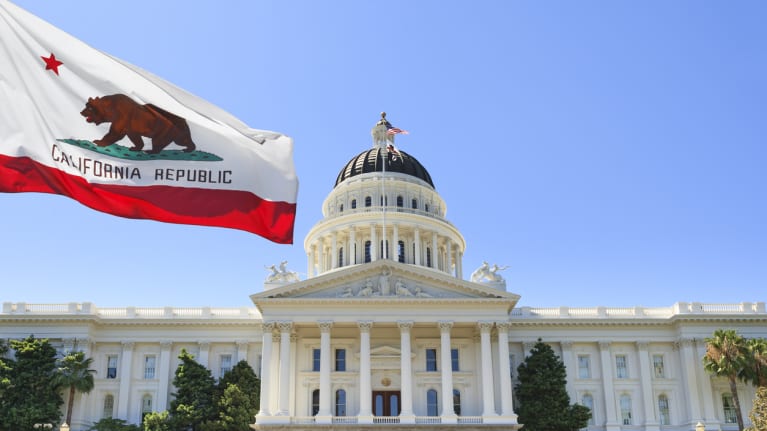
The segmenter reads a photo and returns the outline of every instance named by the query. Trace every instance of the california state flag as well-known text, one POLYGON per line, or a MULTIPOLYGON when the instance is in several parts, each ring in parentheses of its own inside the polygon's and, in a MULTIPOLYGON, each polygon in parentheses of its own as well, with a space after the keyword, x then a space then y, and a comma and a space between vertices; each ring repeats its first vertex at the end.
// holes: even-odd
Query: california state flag
POLYGON ((122 217, 151 219, 166 222, 235 228, 255 233, 278 243, 292 243, 298 183, 292 157, 293 140, 279 133, 253 129, 219 108, 147 72, 95 49, 5 0, 0 0, 0 191, 53 193, 68 196, 94 209, 122 217))

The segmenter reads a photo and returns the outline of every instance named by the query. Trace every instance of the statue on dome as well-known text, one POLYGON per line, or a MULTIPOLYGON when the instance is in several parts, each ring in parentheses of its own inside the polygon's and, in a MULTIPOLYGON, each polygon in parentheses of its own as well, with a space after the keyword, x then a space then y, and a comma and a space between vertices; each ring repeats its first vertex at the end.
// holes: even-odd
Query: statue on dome
POLYGON ((498 274, 498 272, 503 270, 508 269, 508 266, 500 266, 494 263, 491 268, 487 261, 483 261, 483 264, 476 270, 471 274, 471 282, 484 282, 495 283, 506 282, 502 275, 498 274))
POLYGON ((272 265, 264 268, 272 271, 273 272, 266 277, 266 282, 271 283, 282 283, 295 282, 300 281, 300 279, 297 272, 288 270, 287 267, 287 261, 283 261, 279 264, 279 268, 277 268, 277 265, 272 265))

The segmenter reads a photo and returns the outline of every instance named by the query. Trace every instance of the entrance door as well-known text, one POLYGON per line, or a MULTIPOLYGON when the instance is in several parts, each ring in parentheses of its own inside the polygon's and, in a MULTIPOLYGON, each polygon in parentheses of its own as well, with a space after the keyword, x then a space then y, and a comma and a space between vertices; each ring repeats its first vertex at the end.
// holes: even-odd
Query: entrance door
POLYGON ((373 405, 374 416, 398 416, 400 411, 399 405, 400 399, 400 391, 372 391, 373 405))

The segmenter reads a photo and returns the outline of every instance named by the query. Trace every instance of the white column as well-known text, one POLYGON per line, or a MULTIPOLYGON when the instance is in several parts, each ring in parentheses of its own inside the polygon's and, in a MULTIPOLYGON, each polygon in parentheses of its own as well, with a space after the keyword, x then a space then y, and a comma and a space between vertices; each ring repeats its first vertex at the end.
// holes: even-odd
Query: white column
POLYGON ((332 321, 320 321, 318 324, 320 328, 321 334, 320 346, 321 350, 320 355, 320 400, 319 411, 315 418, 317 424, 328 424, 332 422, 331 401, 331 345, 330 334, 332 326, 332 321))
POLYGON ((501 406, 502 416, 514 418, 512 423, 516 423, 516 415, 513 410, 512 384, 510 372, 511 368, 509 350, 509 345, 508 332, 511 326, 511 322, 497 322, 496 325, 498 332, 498 345, 499 365, 501 406))
POLYGON ((415 228, 414 229, 414 241, 415 249, 414 264, 418 266, 422 265, 421 264, 421 248, 420 231, 417 227, 415 228))
POLYGON ((689 417, 689 424, 693 425, 702 421, 702 417, 698 395, 700 392, 700 386, 697 379, 696 368, 700 367, 701 359, 694 354, 693 345, 695 339, 687 338, 682 338, 679 343, 681 345, 680 352, 681 366, 683 381, 686 386, 689 417), (696 364, 696 367, 691 367, 686 364, 696 364))
POLYGON ((652 372, 651 360, 649 355, 647 342, 636 342, 638 354, 639 364, 640 382, 642 394, 642 399, 645 423, 644 421, 645 431, 659 430, 659 422, 657 418, 651 380, 652 372))
POLYGON ((119 376, 120 380, 118 398, 118 407, 116 417, 123 418, 128 418, 128 411, 130 392, 130 386, 132 378, 131 372, 132 368, 132 359, 134 344, 133 342, 122 342, 122 352, 120 360, 120 372, 119 376))
POLYGON ((462 272, 462 257, 463 255, 461 251, 457 250, 456 251, 456 277, 460 279, 464 278, 463 277, 462 272))
POLYGON ((371 243, 370 252, 371 258, 371 262, 378 260, 378 251, 379 245, 377 240, 376 225, 373 223, 371 223, 370 233, 371 243))
POLYGON ((370 344, 370 332, 373 325, 373 321, 359 321, 358 325, 360 329, 360 374, 359 378, 360 384, 360 409, 358 415, 358 423, 363 424, 373 424, 372 401, 370 344))
POLYGON ((482 397, 483 409, 482 416, 487 417, 496 416, 495 408, 494 389, 493 378, 492 355, 490 335, 493 326, 493 322, 479 322, 481 351, 481 359, 482 397))
POLYGON ((448 238, 446 238, 446 267, 445 272, 452 275, 453 273, 453 263, 452 252, 453 254, 452 245, 452 241, 448 238))
POLYGON ((309 249, 309 253, 307 253, 307 278, 311 278, 315 275, 314 271, 315 265, 315 247, 314 245, 310 245, 309 249))
POLYGON ((392 228, 392 248, 394 251, 393 256, 393 260, 399 262, 399 238, 398 225, 393 223, 392 228))
MULTIPOLYGON (((696 367, 700 384, 700 390, 702 395, 703 409, 703 419, 708 429, 721 429, 721 425, 714 425, 718 423, 712 390, 711 379, 702 366, 696 367)), ((695 344, 694 353, 696 357, 701 358, 705 355, 706 349, 706 342, 698 339, 695 344)))
POLYGON ((609 342, 599 342, 601 368, 604 396, 605 400, 606 424, 607 431, 616 431, 620 429, 620 423, 618 420, 616 406, 616 398, 613 384, 614 374, 612 370, 612 360, 609 342))
POLYGON ((208 368, 209 359, 210 341, 198 341, 198 362, 205 367, 208 368))
POLYGON ((401 398, 402 404, 400 414, 400 423, 411 424, 415 424, 415 416, 413 410, 413 394, 412 375, 411 330, 414 325, 414 321, 399 321, 397 323, 400 329, 401 372, 401 398))
MULTIPOLYGON (((279 346, 281 342, 281 333, 278 331, 273 334, 273 348, 272 348, 269 366, 271 377, 271 382, 269 392, 262 392, 262 396, 266 393, 269 400, 269 410, 273 418, 276 417, 279 411, 279 398, 280 384, 279 380, 280 360, 280 350, 279 346)), ((276 321, 275 323, 275 329, 278 328, 276 321)))
MULTIPOLYGON (((451 338, 450 331, 454 322, 446 321, 439 321, 438 325, 440 329, 441 347, 441 354, 440 362, 441 366, 442 388, 442 411, 441 420, 443 424, 457 423, 457 417, 454 411, 452 400, 453 388, 451 350, 451 338)), ((492 382, 490 386, 492 389, 492 382)))
POLYGON ((281 416, 289 416, 290 374, 290 334, 292 327, 292 322, 279 322, 280 340, 279 385, 279 408, 276 415, 281 416))
POLYGON ((576 368, 572 350, 572 342, 568 341, 560 341, 560 345, 562 349, 562 358, 561 358, 566 370, 566 390, 571 400, 577 401, 577 396, 572 383, 576 377, 576 368))
POLYGON ((351 266, 357 263, 356 243, 355 226, 350 224, 349 229, 349 262, 351 266))
POLYGON ((337 240, 338 233, 334 231, 331 235, 331 270, 339 267, 338 257, 338 253, 337 240))
POLYGON ((256 417, 259 418, 271 415, 269 408, 269 397, 264 395, 270 393, 271 375, 271 371, 269 366, 272 355, 272 343, 273 337, 272 332, 274 328, 274 322, 266 322, 262 324, 262 356, 260 376, 260 390, 261 388, 260 407, 259 412, 256 417))
POLYGON ((324 239, 319 238, 317 244, 318 261, 317 270, 317 275, 324 273, 326 269, 325 266, 325 256, 324 243, 324 239))
POLYGON ((237 348, 237 356, 236 360, 238 364, 241 361, 248 361, 248 350, 249 344, 247 341, 241 340, 236 342, 237 348))
POLYGON ((434 268, 438 268, 438 237, 436 232, 433 232, 432 235, 431 259, 431 267, 434 268))
POLYGON ((161 341, 161 349, 159 359, 159 382, 157 402, 155 407, 157 411, 163 411, 167 409, 167 402, 169 395, 170 368, 172 341, 161 341))

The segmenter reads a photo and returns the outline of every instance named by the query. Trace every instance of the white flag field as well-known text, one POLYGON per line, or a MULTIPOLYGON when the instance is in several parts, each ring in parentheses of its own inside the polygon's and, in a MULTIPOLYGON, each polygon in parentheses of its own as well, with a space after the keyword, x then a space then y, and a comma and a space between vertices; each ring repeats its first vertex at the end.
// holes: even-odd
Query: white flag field
POLYGON ((252 129, 229 113, 141 69, 101 52, 5 0, 0 0, 0 192, 41 192, 68 196, 93 209, 122 217, 158 220, 164 222, 233 228, 255 233, 278 243, 292 243, 298 183, 293 160, 293 143, 291 138, 276 132, 252 129))

